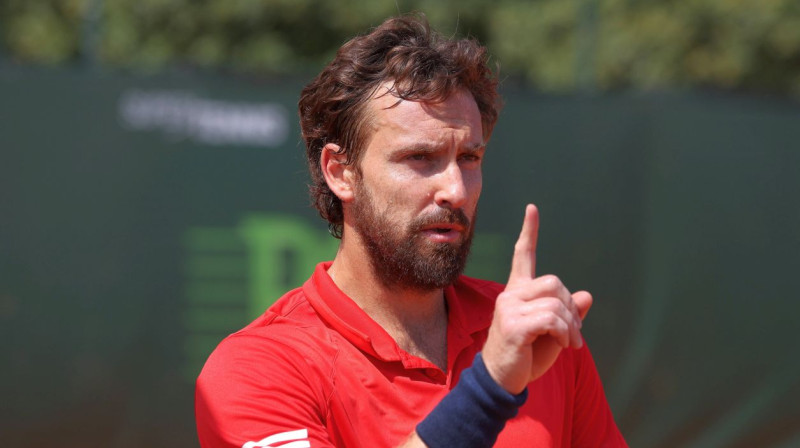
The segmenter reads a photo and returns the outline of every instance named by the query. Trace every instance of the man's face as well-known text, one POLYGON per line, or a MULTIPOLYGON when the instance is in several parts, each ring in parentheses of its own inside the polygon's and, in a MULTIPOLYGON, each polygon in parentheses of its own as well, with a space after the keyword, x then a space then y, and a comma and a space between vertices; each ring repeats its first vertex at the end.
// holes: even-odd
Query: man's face
POLYGON ((482 183, 481 168, 484 149, 480 116, 476 103, 469 93, 458 92, 438 105, 404 101, 397 104, 398 99, 390 94, 372 99, 373 126, 371 139, 364 152, 350 210, 351 222, 368 254, 376 275, 385 285, 422 290, 441 288, 453 282, 463 270, 472 238, 477 205, 482 183))

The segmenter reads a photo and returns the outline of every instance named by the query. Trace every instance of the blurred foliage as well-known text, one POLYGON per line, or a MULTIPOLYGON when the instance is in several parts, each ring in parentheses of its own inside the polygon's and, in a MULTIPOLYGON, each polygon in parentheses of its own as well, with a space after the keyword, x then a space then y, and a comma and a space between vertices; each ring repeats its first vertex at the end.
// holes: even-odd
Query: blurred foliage
POLYGON ((327 0, 0 0, 0 33, 5 56, 24 63, 59 64, 91 59, 107 67, 154 70, 177 65, 222 68, 262 74, 279 74, 318 70, 347 38, 364 31, 399 12, 422 11, 444 35, 472 35, 485 43, 502 66, 503 76, 519 77, 546 91, 680 88, 700 86, 800 94, 800 0, 327 0))

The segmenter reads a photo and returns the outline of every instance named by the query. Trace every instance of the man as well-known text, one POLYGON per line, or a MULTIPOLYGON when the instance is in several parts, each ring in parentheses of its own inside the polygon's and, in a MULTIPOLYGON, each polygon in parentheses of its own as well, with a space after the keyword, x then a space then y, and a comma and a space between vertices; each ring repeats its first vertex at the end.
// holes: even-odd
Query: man
POLYGON ((507 286, 461 276, 473 232, 480 191, 482 160, 499 110, 496 78, 487 66, 485 49, 472 40, 446 40, 431 31, 423 18, 392 18, 368 34, 346 42, 330 65, 302 91, 299 109, 312 180, 311 193, 317 208, 341 243, 333 262, 321 263, 303 287, 290 291, 253 323, 225 339, 210 357, 198 380, 196 408, 199 437, 203 447, 337 447, 626 446, 609 409, 590 354, 580 335, 581 323, 593 300, 587 292, 570 293, 556 276, 535 277, 538 212, 533 205, 527 206, 507 286))

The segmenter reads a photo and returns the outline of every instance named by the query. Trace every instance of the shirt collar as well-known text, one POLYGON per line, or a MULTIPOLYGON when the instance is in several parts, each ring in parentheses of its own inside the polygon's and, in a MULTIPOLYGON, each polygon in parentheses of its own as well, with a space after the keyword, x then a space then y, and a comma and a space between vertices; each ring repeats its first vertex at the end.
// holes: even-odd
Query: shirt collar
MULTIPOLYGON (((304 293, 312 306, 325 322, 361 350, 386 361, 400 361, 415 364, 409 357, 396 343, 392 337, 335 284, 327 272, 332 263, 328 261, 317 264, 313 274, 303 286, 304 293)), ((487 329, 491 321, 494 297, 487 301, 486 296, 466 283, 463 279, 475 281, 462 276, 455 284, 445 288, 444 293, 448 308, 448 345, 451 350, 454 345, 463 347, 472 343, 472 334, 487 329)))

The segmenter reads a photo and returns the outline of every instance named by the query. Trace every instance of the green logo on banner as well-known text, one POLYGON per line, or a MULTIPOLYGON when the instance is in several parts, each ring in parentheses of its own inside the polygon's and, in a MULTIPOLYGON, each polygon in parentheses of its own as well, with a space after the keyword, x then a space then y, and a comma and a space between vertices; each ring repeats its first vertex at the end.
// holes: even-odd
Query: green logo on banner
POLYGON ((185 306, 183 321, 186 336, 184 346, 184 373, 187 380, 194 381, 207 357, 219 341, 257 317, 276 300, 289 290, 299 286, 309 277, 318 262, 333 259, 339 241, 311 226, 305 220, 289 215, 263 214, 246 215, 236 227, 192 227, 184 234, 185 264, 185 306))

